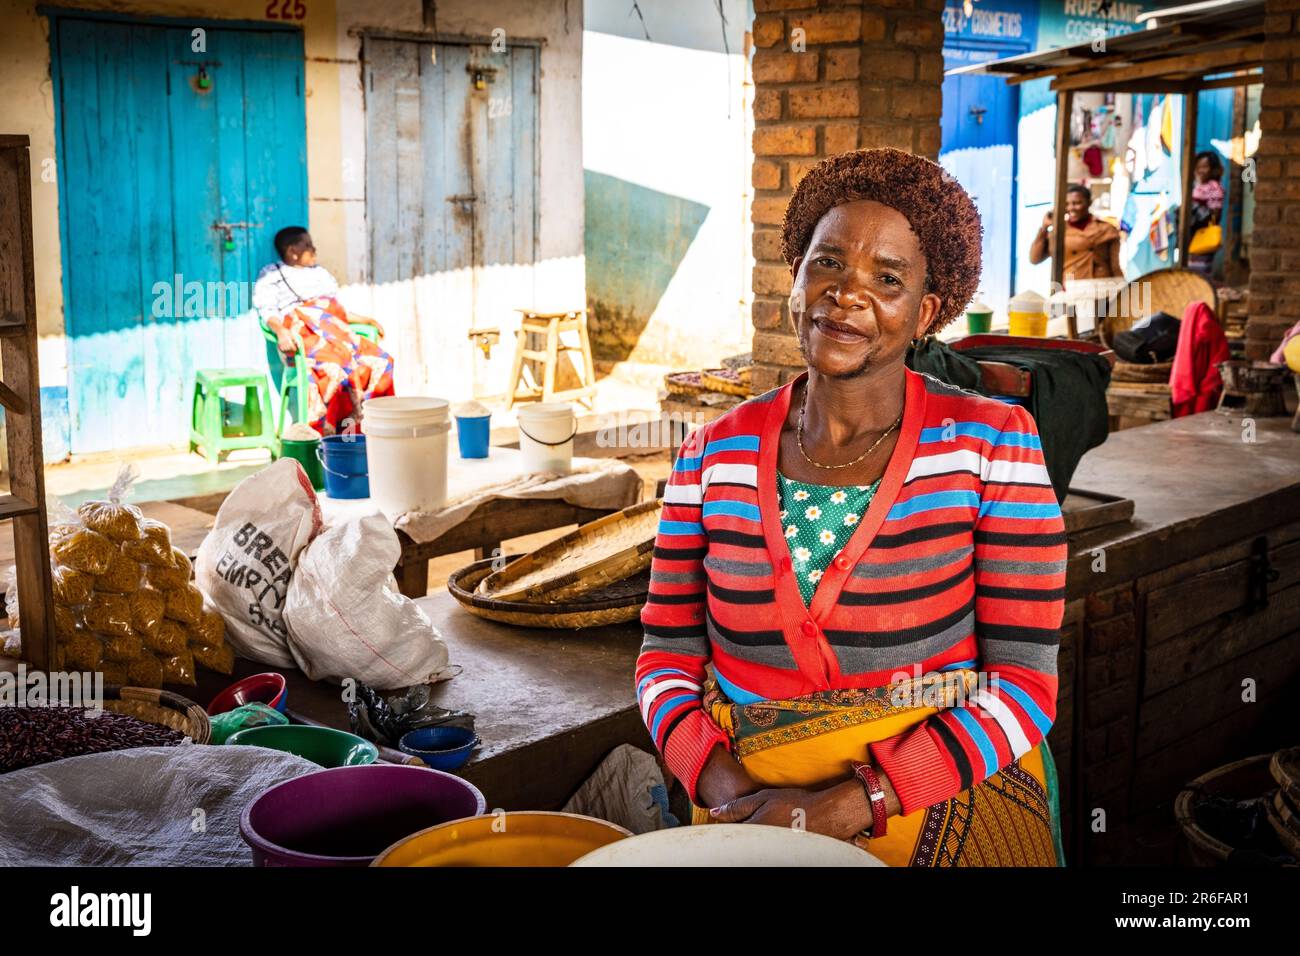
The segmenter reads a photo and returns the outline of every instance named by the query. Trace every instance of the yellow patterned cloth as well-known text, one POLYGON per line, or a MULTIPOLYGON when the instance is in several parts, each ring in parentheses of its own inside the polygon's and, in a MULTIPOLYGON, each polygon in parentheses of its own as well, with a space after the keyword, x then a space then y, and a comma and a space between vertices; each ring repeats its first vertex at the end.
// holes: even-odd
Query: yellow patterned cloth
MULTIPOLYGON (((955 670, 872 689, 827 691, 792 700, 764 701, 743 705, 732 702, 711 682, 704 697, 704 709, 732 740, 732 751, 751 778, 764 787, 820 788, 842 782, 852 776, 852 761, 866 761, 868 744, 891 737, 965 699, 977 679, 975 670, 955 670)), ((852 841, 889 865, 932 867, 979 866, 1063 866, 1059 832, 1059 811, 1054 764, 1044 742, 1008 766, 950 800, 889 819, 886 835, 876 840, 860 836, 852 841)), ((711 823, 708 809, 695 807, 692 823, 711 823)))

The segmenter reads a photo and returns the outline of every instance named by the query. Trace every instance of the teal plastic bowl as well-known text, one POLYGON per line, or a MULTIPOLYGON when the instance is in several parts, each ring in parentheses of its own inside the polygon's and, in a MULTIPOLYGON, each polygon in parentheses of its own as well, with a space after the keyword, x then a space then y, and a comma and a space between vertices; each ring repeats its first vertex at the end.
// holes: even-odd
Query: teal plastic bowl
POLYGON ((375 744, 359 736, 331 728, 296 724, 255 727, 236 732, 227 739, 226 745, 251 745, 292 753, 314 762, 326 768, 372 764, 378 759, 378 750, 375 744))

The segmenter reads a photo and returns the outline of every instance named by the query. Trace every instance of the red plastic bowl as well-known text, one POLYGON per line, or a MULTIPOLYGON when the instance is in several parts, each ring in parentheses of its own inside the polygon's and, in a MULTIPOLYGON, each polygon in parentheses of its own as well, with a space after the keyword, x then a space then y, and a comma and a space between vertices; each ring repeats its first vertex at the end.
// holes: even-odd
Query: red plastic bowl
POLYGON ((243 679, 229 686, 214 697, 207 709, 209 714, 213 716, 230 711, 247 703, 261 703, 270 706, 283 713, 286 705, 286 679, 278 672, 264 672, 243 679))

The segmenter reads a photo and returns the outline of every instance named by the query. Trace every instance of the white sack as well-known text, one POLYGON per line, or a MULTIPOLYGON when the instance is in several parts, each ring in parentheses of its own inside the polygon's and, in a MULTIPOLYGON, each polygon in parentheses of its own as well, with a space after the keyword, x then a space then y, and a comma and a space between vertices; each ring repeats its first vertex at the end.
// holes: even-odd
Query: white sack
POLYGON ((226 621, 226 638, 239 656, 275 666, 292 667, 295 661, 289 650, 283 614, 287 591, 304 547, 321 531, 322 519, 318 499, 300 463, 285 457, 239 483, 222 503, 213 528, 200 547, 195 564, 197 586, 226 621))
POLYGON ((288 590, 284 611, 290 651, 298 667, 312 680, 354 678, 380 690, 433 682, 450 676, 447 649, 426 614, 409 598, 401 594, 391 573, 400 556, 400 543, 388 519, 381 514, 346 519, 326 528, 302 553, 288 590))

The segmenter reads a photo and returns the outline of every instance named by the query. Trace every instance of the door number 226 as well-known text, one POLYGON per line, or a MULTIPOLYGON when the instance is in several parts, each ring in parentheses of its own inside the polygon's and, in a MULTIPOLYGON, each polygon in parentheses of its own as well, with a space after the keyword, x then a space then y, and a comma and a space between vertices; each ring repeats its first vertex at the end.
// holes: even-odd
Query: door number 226
POLYGON ((269 0, 265 13, 266 19, 295 20, 304 20, 306 12, 305 3, 301 0, 269 0))

